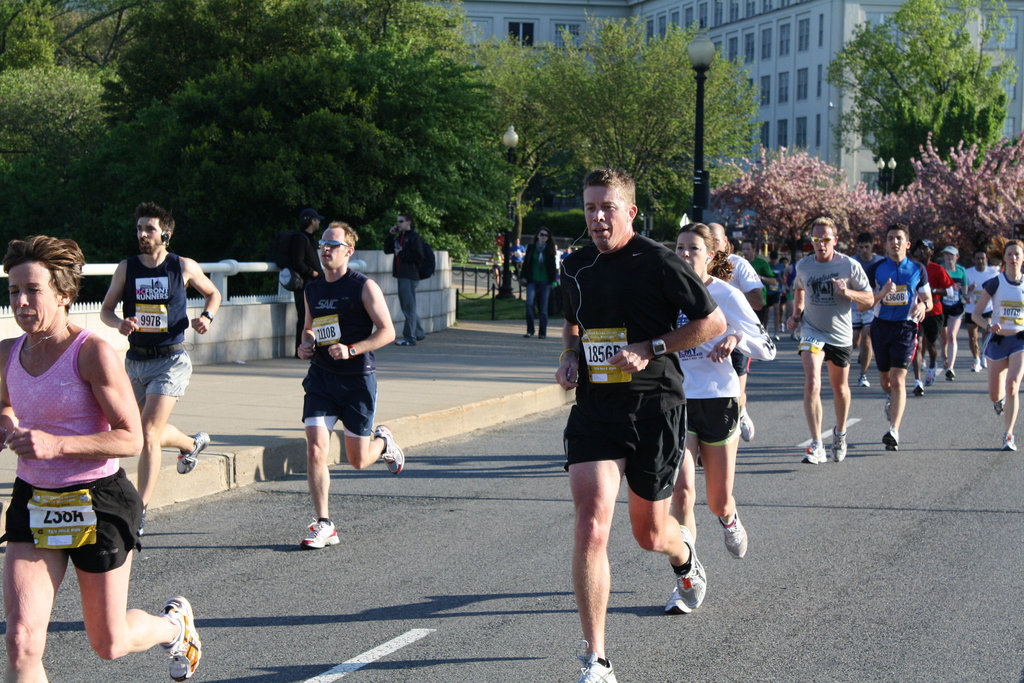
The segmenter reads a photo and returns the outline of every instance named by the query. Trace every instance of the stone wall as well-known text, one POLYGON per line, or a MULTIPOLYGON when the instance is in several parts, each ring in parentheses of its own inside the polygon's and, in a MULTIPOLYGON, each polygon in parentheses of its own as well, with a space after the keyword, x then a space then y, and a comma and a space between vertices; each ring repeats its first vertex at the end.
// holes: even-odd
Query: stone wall
MULTIPOLYGON (((254 297, 235 297, 223 303, 208 334, 200 335, 190 329, 186 332, 185 342, 194 365, 198 365, 266 359, 291 355, 294 347, 295 311, 291 292, 284 292, 274 301, 258 300, 254 297)), ((417 308, 427 335, 454 325, 456 293, 451 286, 451 267, 447 252, 436 252, 437 270, 431 278, 420 282, 417 292, 417 308)), ((393 256, 377 251, 358 251, 352 256, 366 264, 361 270, 379 284, 384 294, 399 336, 404 318, 398 302, 397 282, 391 274, 393 256)), ((98 334, 120 351, 128 349, 127 339, 101 321, 99 303, 77 303, 72 308, 71 317, 73 322, 98 334)), ((22 332, 8 310, 0 319, 0 338, 19 336, 22 332)), ((197 316, 202 310, 202 299, 189 299, 189 318, 197 316)))

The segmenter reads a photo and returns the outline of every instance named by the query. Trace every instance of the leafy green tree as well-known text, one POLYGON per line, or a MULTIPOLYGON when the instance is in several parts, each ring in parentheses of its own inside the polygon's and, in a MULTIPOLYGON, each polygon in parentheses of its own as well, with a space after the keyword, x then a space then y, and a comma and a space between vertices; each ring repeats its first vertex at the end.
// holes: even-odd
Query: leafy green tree
POLYGON ((852 99, 853 105, 840 119, 840 142, 852 151, 861 140, 881 158, 894 157, 901 162, 896 169, 898 186, 908 183, 913 174, 909 159, 918 155, 930 132, 936 149, 951 150, 962 140, 986 149, 1000 138, 1008 101, 1004 86, 1015 78, 1015 64, 990 48, 1004 40, 1007 12, 1002 0, 956 0, 947 3, 936 0, 909 0, 882 22, 861 24, 830 65, 827 79, 852 99))
MULTIPOLYGON (((695 30, 672 27, 663 38, 647 39, 645 26, 639 19, 595 21, 580 45, 551 51, 548 64, 553 82, 559 84, 542 95, 558 124, 563 146, 582 167, 615 166, 628 170, 636 179, 639 191, 654 209, 663 204, 680 213, 692 190, 695 78, 686 50, 695 30)), ((746 153, 753 147, 757 103, 746 73, 736 64, 716 55, 708 74, 705 95, 705 154, 713 170, 714 161, 746 153)))
POLYGON ((0 70, 16 68, 53 66, 56 44, 55 29, 47 0, 0 0, 0 70))

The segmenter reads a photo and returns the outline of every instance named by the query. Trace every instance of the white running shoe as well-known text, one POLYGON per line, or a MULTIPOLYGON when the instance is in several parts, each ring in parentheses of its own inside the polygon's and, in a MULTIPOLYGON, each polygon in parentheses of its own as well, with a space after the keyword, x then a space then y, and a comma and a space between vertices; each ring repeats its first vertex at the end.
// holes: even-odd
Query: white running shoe
POLYGON ((897 430, 891 428, 883 435, 882 439, 887 451, 898 451, 898 446, 899 436, 897 430))
POLYGON ((586 641, 582 641, 580 647, 582 653, 577 655, 577 659, 580 661, 581 669, 581 674, 577 683, 618 683, 611 664, 607 659, 607 666, 598 661, 596 653, 585 654, 586 649, 590 646, 586 641))
POLYGON ((740 430, 742 439, 747 442, 752 441, 755 435, 755 428, 754 424, 746 412, 746 410, 740 415, 739 422, 740 430))
POLYGON ((748 540, 746 532, 741 522, 737 512, 734 512, 733 521, 727 526, 719 517, 719 521, 723 528, 724 540, 726 548, 735 558, 743 558, 747 550, 748 540))
POLYGON ((1017 451, 1017 446, 1016 446, 1014 437, 1012 433, 1006 433, 1004 437, 1003 443, 1002 450, 1007 451, 1017 451))
POLYGON ((176 681, 183 681, 192 677, 196 670, 201 658, 201 642, 195 627, 193 611, 188 600, 181 596, 176 596, 167 601, 162 612, 163 616, 179 627, 180 631, 178 636, 171 642, 162 646, 168 653, 170 658, 169 669, 170 677, 176 681))
POLYGON ((866 375, 862 373, 859 378, 858 383, 860 387, 870 388, 871 384, 866 375))
POLYGON ((707 582, 705 570, 696 555, 692 536, 687 527, 681 526, 680 528, 684 543, 689 547, 691 568, 686 575, 676 575, 676 583, 671 596, 665 607, 665 612, 673 614, 688 614, 701 605, 705 597, 707 582))
POLYGON ((924 383, 924 387, 929 387, 933 385, 936 377, 936 372, 935 368, 931 368, 927 371, 924 383))
POLYGON ((843 461, 846 456, 847 452, 846 434, 840 435, 836 432, 836 428, 834 426, 833 433, 833 438, 831 450, 831 457, 834 462, 838 463, 843 461))
POLYGON ((972 362, 971 372, 976 373, 981 371, 981 363, 978 358, 974 358, 972 362))
POLYGON ((189 452, 180 452, 177 461, 177 470, 179 474, 186 474, 192 471, 196 466, 198 461, 197 456, 210 444, 210 436, 205 432, 200 431, 192 437, 194 441, 194 448, 189 452))
POLYGON ((1001 415, 1004 411, 1004 399, 1000 399, 992 404, 996 415, 1001 415))
POLYGON ((398 474, 402 471, 405 461, 404 451, 398 446, 390 429, 384 425, 379 425, 373 432, 374 436, 383 439, 385 443, 385 447, 381 454, 381 458, 385 463, 392 474, 398 474))
POLYGON ((814 464, 824 463, 827 459, 825 449, 822 443, 818 441, 812 441, 810 447, 802 460, 803 463, 814 464))
POLYGON ((340 541, 335 526, 333 522, 315 521, 308 528, 309 534, 300 544, 301 549, 321 549, 328 545, 337 545, 340 541))

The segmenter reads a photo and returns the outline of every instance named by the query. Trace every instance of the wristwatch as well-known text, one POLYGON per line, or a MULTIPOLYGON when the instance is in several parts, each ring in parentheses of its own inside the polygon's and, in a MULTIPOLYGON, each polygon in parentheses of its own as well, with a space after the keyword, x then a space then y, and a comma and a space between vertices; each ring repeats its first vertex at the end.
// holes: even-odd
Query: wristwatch
POLYGON ((657 338, 656 339, 652 339, 650 343, 654 357, 663 356, 667 351, 666 345, 663 339, 657 338))
POLYGON ((211 322, 212 322, 214 318, 213 317, 209 312, 205 311, 203 311, 200 315, 200 317, 204 317, 206 318, 211 322))
POLYGON ((348 345, 348 350, 349 358, 351 358, 357 355, 359 355, 356 350, 354 345, 350 345, 349 347, 348 345))

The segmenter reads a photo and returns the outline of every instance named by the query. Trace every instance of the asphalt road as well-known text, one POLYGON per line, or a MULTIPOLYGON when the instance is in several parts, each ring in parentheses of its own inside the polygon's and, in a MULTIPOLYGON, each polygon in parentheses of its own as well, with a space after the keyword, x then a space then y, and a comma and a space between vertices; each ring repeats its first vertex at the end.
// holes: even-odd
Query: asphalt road
MULTIPOLYGON (((777 362, 756 364, 749 387, 756 440, 741 447, 736 493, 751 545, 743 561, 729 556, 707 507, 698 509, 698 550, 709 576, 708 598, 698 612, 680 617, 662 614, 673 581, 666 559, 639 550, 630 535, 624 488, 611 542, 612 593, 608 626, 609 653, 620 681, 751 680, 1024 681, 1024 579, 1021 537, 1024 530, 1024 454, 999 452, 1001 425, 984 393, 984 378, 964 368, 957 382, 936 384, 924 398, 910 400, 899 453, 884 452, 881 392, 855 387, 849 455, 844 464, 800 465, 806 431, 802 413, 800 371, 790 342, 783 342, 777 362)), ((332 469, 332 513, 343 539, 341 545, 315 552, 296 549, 311 516, 304 477, 272 482, 153 512, 147 524, 146 547, 136 561, 129 604, 154 611, 178 591, 192 599, 205 648, 196 681, 361 681, 575 681, 578 674, 574 653, 581 636, 570 581, 572 509, 560 451, 565 408, 511 425, 417 448, 397 478, 380 465, 365 472, 332 469), (367 653, 370 664, 347 663, 367 653)), ((167 676, 164 656, 158 649, 105 663, 91 653, 84 633, 74 574, 70 572, 55 606, 45 661, 53 681, 161 681, 167 676)))

